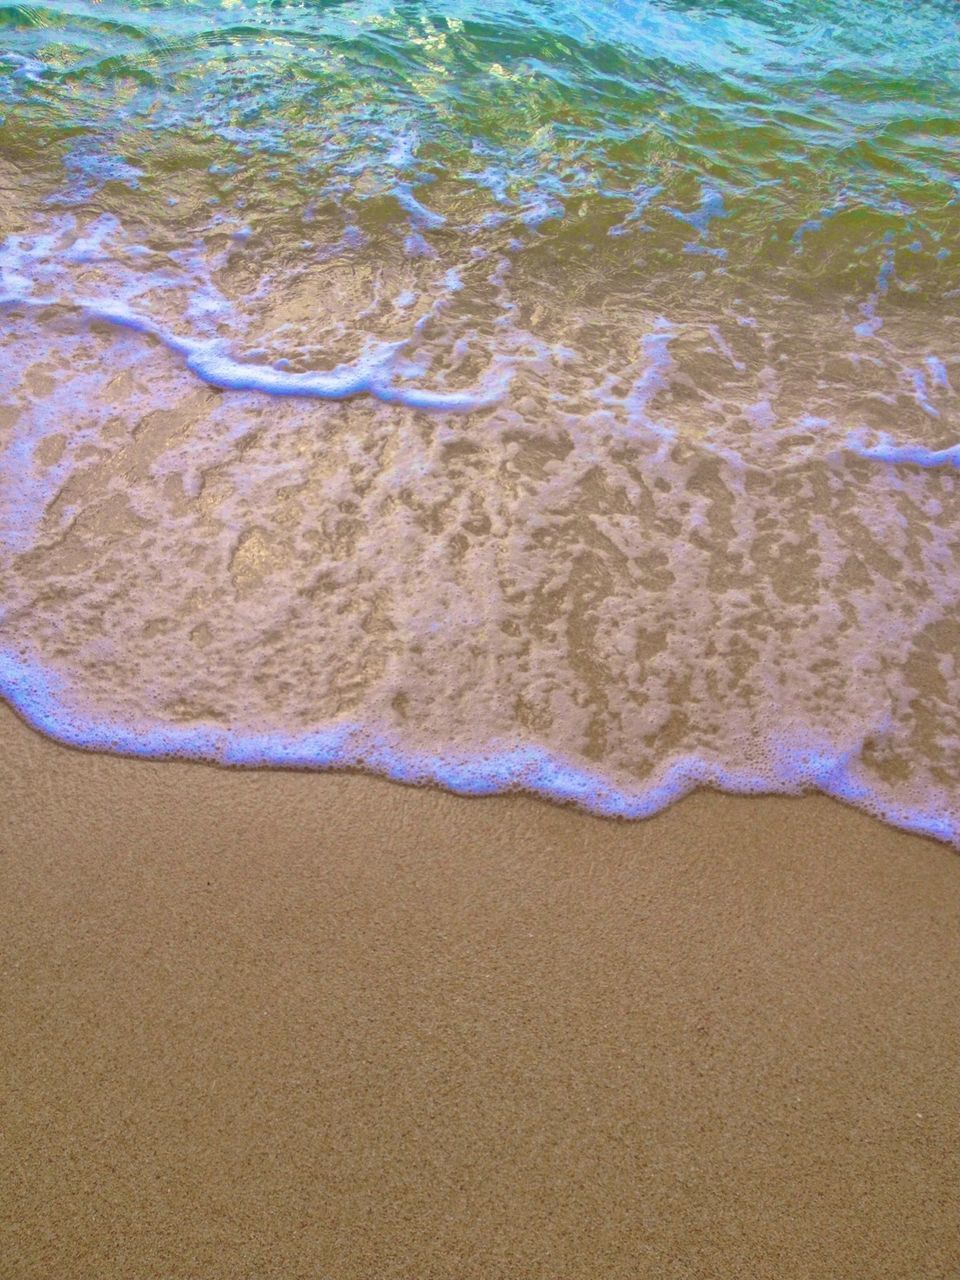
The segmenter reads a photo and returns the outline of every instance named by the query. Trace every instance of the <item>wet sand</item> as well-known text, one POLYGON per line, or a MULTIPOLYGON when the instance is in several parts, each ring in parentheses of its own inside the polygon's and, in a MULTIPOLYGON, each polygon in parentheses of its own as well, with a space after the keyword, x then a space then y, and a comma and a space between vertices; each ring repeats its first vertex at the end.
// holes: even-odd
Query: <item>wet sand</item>
POLYGON ((243 772, 87 755, 48 743, 0 707, 3 1188, 0 1274, 7 1280, 483 1280, 749 1277, 753 1280, 954 1280, 960 1272, 960 857, 823 798, 750 800, 699 794, 646 824, 610 823, 520 797, 466 800, 362 777, 243 772))

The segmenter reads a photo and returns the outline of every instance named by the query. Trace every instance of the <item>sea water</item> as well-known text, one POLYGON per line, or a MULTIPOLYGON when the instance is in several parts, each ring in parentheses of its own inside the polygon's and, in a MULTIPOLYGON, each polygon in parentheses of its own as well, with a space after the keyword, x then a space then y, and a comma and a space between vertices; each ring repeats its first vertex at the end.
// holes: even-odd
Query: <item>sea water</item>
POLYGON ((645 816, 698 784, 751 793, 823 790, 908 828, 960 843, 960 8, 951 0, 458 0, 446 5, 385 0, 56 0, 0 7, 0 693, 33 725, 75 746, 241 764, 360 768, 473 793, 524 789, 606 814, 645 816))

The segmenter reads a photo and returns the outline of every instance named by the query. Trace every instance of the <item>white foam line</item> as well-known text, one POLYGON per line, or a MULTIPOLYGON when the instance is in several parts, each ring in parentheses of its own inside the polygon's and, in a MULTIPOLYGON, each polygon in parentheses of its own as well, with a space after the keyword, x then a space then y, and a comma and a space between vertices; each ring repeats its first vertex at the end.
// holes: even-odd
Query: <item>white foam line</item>
POLYGON ((26 298, 15 294, 0 298, 0 305, 29 307, 68 306, 92 320, 104 322, 151 337, 182 358, 187 367, 207 384, 229 390, 258 391, 268 395, 336 400, 367 394, 387 404, 398 404, 414 409, 461 413, 469 413, 493 407, 502 399, 513 375, 508 361, 477 390, 453 392, 398 386, 392 380, 393 363, 398 353, 408 344, 404 341, 382 345, 354 362, 326 371, 291 372, 266 365, 237 361, 224 352, 221 340, 200 340, 176 336, 123 304, 81 299, 68 302, 55 298, 26 298))

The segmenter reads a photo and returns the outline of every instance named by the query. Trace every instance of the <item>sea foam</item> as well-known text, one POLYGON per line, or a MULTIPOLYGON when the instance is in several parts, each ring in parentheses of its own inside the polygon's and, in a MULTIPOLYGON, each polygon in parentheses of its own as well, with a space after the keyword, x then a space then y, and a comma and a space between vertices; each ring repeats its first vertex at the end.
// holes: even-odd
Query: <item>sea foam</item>
POLYGON ((143 8, 120 30, 114 4, 51 6, 43 35, 13 15, 4 31, 19 51, 0 55, 0 130, 12 162, 0 242, 0 693, 36 727, 75 747, 248 766, 359 768, 474 795, 522 789, 602 815, 643 818, 701 785, 745 793, 823 791, 903 827, 960 845, 960 596, 957 201, 942 103, 960 101, 955 68, 941 48, 947 12, 920 11, 900 30, 892 6, 779 6, 747 14, 721 4, 706 30, 694 12, 651 3, 628 15, 607 5, 456 6, 442 19, 378 4, 363 10, 244 7, 244 24, 209 6, 143 8), (865 100, 853 57, 897 88, 865 100))

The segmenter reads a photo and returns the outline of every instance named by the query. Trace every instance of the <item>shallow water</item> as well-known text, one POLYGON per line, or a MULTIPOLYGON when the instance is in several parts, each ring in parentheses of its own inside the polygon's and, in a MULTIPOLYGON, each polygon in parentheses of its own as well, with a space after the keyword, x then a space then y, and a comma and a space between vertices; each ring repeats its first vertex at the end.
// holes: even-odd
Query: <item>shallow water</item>
POLYGON ((844 3, 456 3, 75 2, 0 8, 0 692, 34 724, 69 743, 141 754, 183 754, 234 763, 361 767, 474 792, 524 788, 605 813, 641 816, 701 783, 748 791, 826 790, 904 826, 960 843, 960 62, 960 12, 952 1, 844 3))

